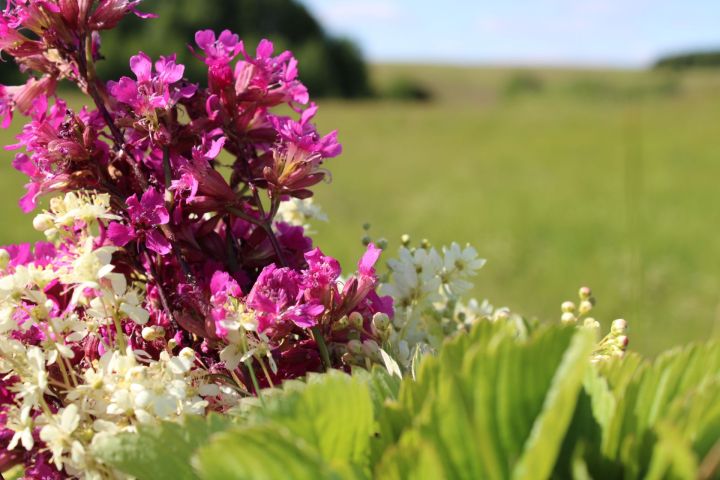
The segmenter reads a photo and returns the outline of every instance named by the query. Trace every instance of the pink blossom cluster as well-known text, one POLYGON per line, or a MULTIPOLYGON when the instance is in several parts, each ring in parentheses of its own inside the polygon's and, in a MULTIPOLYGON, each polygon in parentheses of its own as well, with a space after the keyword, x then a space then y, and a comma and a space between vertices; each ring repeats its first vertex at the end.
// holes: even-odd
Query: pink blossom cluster
MULTIPOLYGON (((250 376, 265 369, 262 358, 273 366, 257 378, 260 387, 328 368, 350 368, 343 360, 348 342, 378 340, 371 321, 376 314, 393 315, 392 299, 376 294, 377 278, 374 267, 381 251, 371 244, 359 262, 357 272, 342 281, 339 263, 314 246, 302 227, 276 220, 282 201, 313 196, 311 188, 325 177, 324 161, 341 153, 336 132, 321 136, 311 121, 318 110, 298 76, 297 62, 289 51, 275 54, 271 41, 262 39, 253 55, 235 33, 204 30, 195 35, 194 55, 208 67, 207 87, 190 83, 184 77, 184 68, 172 55, 153 60, 141 52, 130 59, 131 76, 105 82, 96 76, 94 63, 101 58, 100 31, 114 27, 126 14, 151 17, 136 10, 139 0, 9 0, 0 18, 0 54, 12 57, 29 79, 23 86, 0 86, 0 119, 6 128, 16 113, 30 117, 17 139, 14 167, 29 177, 20 206, 26 213, 35 210, 42 195, 79 191, 108 196, 112 214, 97 219, 98 231, 91 248, 112 251, 113 272, 123 275, 128 285, 143 284, 144 298, 138 307, 148 314, 144 322, 134 321, 129 313, 116 325, 105 325, 96 333, 65 339, 73 352, 69 367, 83 369, 99 359, 118 336, 125 336, 130 347, 156 358, 164 351, 194 350, 198 364, 212 374, 235 379, 249 393, 257 393, 250 376), (59 80, 74 82, 90 101, 77 111, 56 95, 59 80), (245 354, 239 363, 220 353, 241 344, 245 354), (275 107, 282 107, 293 116, 272 113, 275 107), (264 357, 252 354, 255 345, 264 357)), ((0 378, 0 470, 22 461, 30 478, 67 478, 52 465, 37 431, 33 432, 36 447, 32 451, 6 450, 14 432, 5 427, 4 408, 17 400, 13 375, 0 378)), ((11 274, 23 265, 44 266, 59 272, 72 267, 74 229, 86 227, 79 217, 67 228, 68 237, 57 242, 5 247, 10 256, 4 273, 11 274)), ((58 278, 44 286, 46 318, 73 313, 82 321, 89 307, 74 300, 58 272, 58 278)), ((20 328, 10 334, 28 345, 39 345, 50 334, 45 324, 28 313, 39 306, 27 299, 13 315, 20 328)), ((62 405, 48 395, 47 404, 56 411, 62 405)), ((62 373, 48 366, 50 381, 62 373)), ((211 401, 208 408, 220 410, 226 406, 211 401)))

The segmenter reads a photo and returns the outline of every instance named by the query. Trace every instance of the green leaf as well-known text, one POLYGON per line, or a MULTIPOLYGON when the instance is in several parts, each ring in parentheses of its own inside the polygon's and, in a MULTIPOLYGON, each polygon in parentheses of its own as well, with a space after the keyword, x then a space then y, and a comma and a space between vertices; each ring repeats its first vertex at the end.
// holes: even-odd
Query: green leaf
POLYGON ((12 468, 8 471, 3 473, 2 474, 6 480, 18 480, 24 477, 24 470, 22 464, 12 468))
POLYGON ((697 460, 687 439, 682 436, 682 434, 669 424, 661 424, 657 427, 659 434, 659 439, 654 448, 649 470, 645 478, 648 480, 658 480, 670 478, 675 479, 685 479, 696 478, 698 469, 697 460))
POLYGON ((366 465, 369 454, 369 440, 374 431, 373 405, 367 385, 360 379, 338 371, 332 371, 325 374, 314 374, 308 377, 307 385, 295 384, 295 389, 268 399, 266 407, 257 411, 254 420, 256 424, 271 423, 281 425, 295 436, 303 439, 310 445, 316 448, 321 457, 329 461, 347 462, 366 465))
POLYGON ((435 477, 458 478, 507 478, 514 474, 519 478, 544 478, 550 475, 574 410, 593 344, 587 332, 571 328, 540 328, 527 338, 518 337, 514 329, 507 329, 505 325, 481 323, 466 336, 461 336, 443 346, 438 358, 427 358, 420 366, 417 382, 413 383, 404 380, 399 403, 407 419, 397 447, 390 448, 375 472, 378 478, 426 478, 424 472, 432 472, 435 477), (426 465, 418 472, 411 460, 423 457, 434 458, 434 465, 426 465))
POLYGON ((361 369, 353 370, 353 376, 357 377, 368 386, 373 406, 375 425, 375 431, 370 440, 370 454, 369 465, 375 465, 387 448, 398 440, 407 420, 401 413, 397 400, 401 383, 401 379, 391 374, 384 368, 375 365, 371 372, 361 369))
POLYGON ((198 478, 191 466, 189 460, 197 448, 206 442, 210 435, 227 429, 231 424, 229 419, 214 414, 207 417, 187 416, 183 423, 171 422, 164 422, 156 426, 141 426, 136 433, 122 433, 117 435, 100 437, 93 445, 93 454, 107 464, 140 480, 181 480, 198 478))
POLYGON ((546 396, 541 415, 535 420, 530 436, 526 442, 522 456, 515 468, 513 474, 514 478, 542 478, 549 477, 560 449, 566 431, 571 420, 583 379, 589 363, 587 359, 591 352, 594 345, 593 335, 589 331, 581 330, 573 338, 569 348, 565 351, 561 364, 555 372, 551 386, 546 396))
MULTIPOLYGON (((635 354, 601 364, 586 375, 584 392, 576 410, 571 433, 565 441, 563 462, 567 462, 567 452, 573 443, 583 442, 587 445, 584 458, 593 473, 607 477, 643 478, 650 474, 664 476, 683 475, 697 467, 697 460, 707 453, 720 435, 720 404, 716 401, 720 396, 720 347, 715 341, 702 345, 694 345, 676 349, 661 355, 653 364, 643 361, 635 354), (677 447, 676 458, 658 453, 677 447)), ((559 471, 567 471, 567 467, 561 467, 559 471)))
POLYGON ((401 443, 389 449, 376 470, 375 478, 385 480, 399 480, 404 479, 425 480, 444 480, 449 478, 443 469, 441 460, 434 445, 412 437, 412 435, 406 435, 401 443))
POLYGON ((238 428, 218 435, 209 446, 200 449, 194 462, 203 480, 238 480, 313 479, 328 479, 337 480, 362 478, 361 474, 343 465, 335 465, 320 456, 317 450, 288 430, 277 424, 268 424, 245 428, 238 428))

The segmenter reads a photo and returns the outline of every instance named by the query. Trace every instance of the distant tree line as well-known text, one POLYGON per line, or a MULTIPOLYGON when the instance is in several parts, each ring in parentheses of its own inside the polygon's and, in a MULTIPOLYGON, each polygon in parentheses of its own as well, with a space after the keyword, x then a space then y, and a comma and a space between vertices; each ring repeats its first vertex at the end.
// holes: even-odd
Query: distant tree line
POLYGON ((720 50, 715 51, 708 51, 690 52, 662 57, 654 63, 654 68, 659 69, 670 69, 681 70, 695 68, 716 68, 720 67, 720 50))
MULTIPOLYGON (((252 54, 260 38, 268 38, 274 42, 278 53, 286 49, 292 50, 299 61, 300 76, 313 96, 327 96, 353 98, 368 96, 371 92, 366 64, 357 46, 349 40, 330 36, 304 6, 292 0, 146 0, 140 4, 140 10, 158 14, 160 18, 144 21, 129 15, 117 29, 104 33, 101 52, 114 61, 98 63, 98 72, 104 79, 116 79, 129 73, 128 63, 117 59, 127 59, 142 49, 153 58, 179 51, 178 61, 186 65, 186 75, 193 81, 203 83, 207 74, 203 64, 192 56, 186 45, 194 43, 194 33, 201 29, 212 29, 218 32, 224 29, 229 29, 239 34, 252 54)), ((0 83, 12 83, 18 81, 12 60, 0 64, 0 83)), ((4 9, 5 0, 0 0, 0 4, 4 9)))

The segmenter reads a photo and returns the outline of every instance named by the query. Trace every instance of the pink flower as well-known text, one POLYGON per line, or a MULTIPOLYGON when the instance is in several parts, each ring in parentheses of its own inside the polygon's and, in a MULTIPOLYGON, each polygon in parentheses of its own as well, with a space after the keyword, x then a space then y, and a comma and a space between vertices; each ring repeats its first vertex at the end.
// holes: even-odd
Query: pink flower
POLYGON ((309 197, 311 193, 308 188, 322 180, 326 174, 320 167, 324 160, 338 155, 341 151, 341 146, 337 141, 337 131, 322 137, 318 134, 315 128, 309 121, 317 110, 313 105, 304 112, 299 123, 288 117, 269 116, 269 121, 278 134, 278 141, 272 150, 272 158, 268 165, 263 169, 263 176, 270 185, 283 193, 302 198, 309 197))
POLYGON ((341 269, 338 261, 331 257, 324 255, 318 247, 304 254, 309 267, 302 273, 302 284, 304 296, 307 301, 323 302, 329 300, 327 296, 331 291, 336 290, 336 283, 341 273, 341 269))
POLYGON ((242 295, 242 291, 237 282, 227 272, 216 270, 213 275, 210 284, 212 310, 211 312, 212 318, 215 324, 215 334, 222 338, 227 336, 228 332, 224 323, 228 316, 228 312, 225 305, 230 298, 238 298, 242 295))
POLYGON ((238 35, 234 34, 228 30, 223 30, 217 39, 215 33, 211 30, 202 30, 195 33, 195 41, 205 55, 205 58, 200 57, 207 65, 228 64, 243 50, 242 43, 239 39, 238 35))
POLYGON ((299 122, 287 117, 276 116, 272 115, 268 116, 269 121, 277 132, 281 144, 294 144, 299 149, 312 153, 318 153, 324 158, 330 158, 338 156, 342 151, 342 147, 337 141, 337 130, 321 137, 314 126, 310 121, 317 112, 317 106, 313 102, 308 108, 303 111, 299 122))
POLYGON ((324 312, 324 306, 317 303, 301 303, 303 296, 300 289, 301 275, 295 271, 286 267, 278 268, 273 264, 264 268, 246 299, 248 307, 260 313, 259 331, 262 332, 271 327, 289 321, 302 328, 308 328, 317 324, 317 317, 324 312))
POLYGON ((181 86, 176 84, 182 79, 185 67, 175 63, 176 56, 161 57, 155 64, 155 74, 151 60, 145 53, 141 52, 130 59, 130 67, 138 80, 133 80, 128 77, 123 77, 117 82, 108 82, 109 91, 119 102, 130 106, 137 116, 143 116, 154 113, 156 109, 169 109, 182 98, 190 98, 195 92, 197 87, 193 85, 181 86))
POLYGON ((145 192, 140 200, 134 195, 125 200, 128 206, 128 214, 130 218, 130 225, 125 225, 115 222, 110 223, 108 227, 108 236, 113 243, 118 246, 124 246, 133 240, 144 237, 147 248, 157 253, 164 255, 171 251, 171 244, 160 230, 155 227, 169 223, 169 214, 164 204, 163 194, 152 188, 145 192))
POLYGON ((213 210, 223 210, 226 206, 236 204, 237 195, 228 184, 224 177, 212 167, 211 163, 220 153, 225 143, 225 137, 212 139, 208 136, 203 136, 202 143, 192 148, 192 161, 185 160, 179 169, 180 173, 179 179, 173 181, 171 189, 177 192, 187 192, 185 199, 192 212, 203 213, 213 210))
POLYGON ((11 26, 12 20, 6 16, 0 16, 0 53, 6 52, 16 58, 22 58, 43 53, 43 46, 42 42, 30 39, 15 29, 16 27, 11 26))
POLYGON ((24 154, 17 154, 12 163, 13 168, 29 176, 31 181, 25 185, 26 193, 20 200, 19 204, 23 212, 27 213, 35 209, 38 197, 49 192, 65 189, 70 179, 68 175, 64 173, 54 173, 44 172, 36 163, 33 159, 24 154))
POLYGON ((139 12, 135 7, 139 4, 141 0, 100 0, 97 7, 89 18, 88 27, 94 30, 113 29, 126 14, 131 13, 143 19, 152 18, 156 18, 157 15, 139 12))
POLYGON ((342 292, 343 298, 342 312, 349 313, 364 301, 377 285, 377 278, 374 266, 378 259, 382 251, 370 242, 365 253, 360 260, 358 264, 358 273, 350 278, 345 284, 342 292))
POLYGON ((30 115, 34 118, 38 118, 46 112, 48 104, 48 97, 55 94, 56 81, 54 77, 46 76, 40 79, 30 78, 24 85, 18 86, 6 86, 0 85, 0 116, 3 120, 2 124, 2 128, 7 128, 12 120, 12 114, 14 110, 18 110, 24 115, 30 115))
POLYGON ((163 194, 157 190, 152 188, 143 193, 141 201, 134 195, 127 199, 128 211, 131 220, 135 225, 142 226, 154 226, 167 224, 169 221, 169 215, 164 203, 163 194))
POLYGON ((307 89, 298 79, 297 61, 288 50, 277 56, 272 56, 274 48, 272 42, 264 38, 259 44, 254 58, 248 55, 241 42, 241 48, 245 61, 238 62, 235 68, 235 89, 239 100, 257 102, 269 106, 292 102, 299 104, 306 104, 309 99, 307 89))

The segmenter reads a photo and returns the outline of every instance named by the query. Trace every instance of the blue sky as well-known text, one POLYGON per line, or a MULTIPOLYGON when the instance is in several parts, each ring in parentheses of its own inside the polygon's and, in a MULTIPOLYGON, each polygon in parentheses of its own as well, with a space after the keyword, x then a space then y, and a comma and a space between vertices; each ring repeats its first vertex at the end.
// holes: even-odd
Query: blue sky
POLYGON ((321 21, 329 32, 356 40, 368 58, 377 61, 513 64, 569 64, 641 67, 649 64, 660 54, 692 48, 720 47, 720 0, 429 0, 301 0, 321 21))

